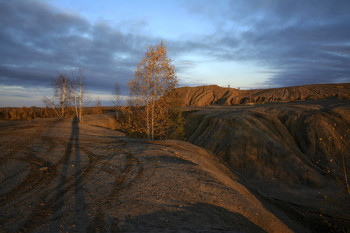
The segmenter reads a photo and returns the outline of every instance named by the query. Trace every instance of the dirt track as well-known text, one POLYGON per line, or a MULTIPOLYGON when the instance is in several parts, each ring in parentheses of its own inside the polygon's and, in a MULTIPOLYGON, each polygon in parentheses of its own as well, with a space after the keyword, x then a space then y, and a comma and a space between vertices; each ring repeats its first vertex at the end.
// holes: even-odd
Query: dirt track
POLYGON ((277 211, 261 202, 244 187, 233 174, 210 153, 189 143, 177 141, 165 141, 151 142, 128 139, 120 132, 80 123, 71 119, 41 119, 30 122, 0 122, 0 145, 1 150, 0 165, 0 232, 7 232, 67 232, 195 232, 288 232, 292 230, 300 232, 308 232, 280 212, 276 218, 277 211))

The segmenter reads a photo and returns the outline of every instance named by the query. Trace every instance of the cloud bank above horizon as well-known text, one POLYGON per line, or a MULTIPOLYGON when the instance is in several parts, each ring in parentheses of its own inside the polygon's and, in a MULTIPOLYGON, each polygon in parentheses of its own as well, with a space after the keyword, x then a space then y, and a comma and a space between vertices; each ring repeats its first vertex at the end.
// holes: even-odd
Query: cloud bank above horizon
POLYGON ((123 94, 127 95, 128 90, 126 85, 149 45, 154 45, 163 40, 168 48, 169 57, 173 60, 182 86, 218 84, 224 86, 247 88, 256 88, 290 86, 309 84, 350 82, 350 1, 277 1, 272 0, 252 1, 126 1, 62 1, 16 0, 0 2, 0 92, 0 106, 41 105, 39 93, 50 96, 50 79, 61 73, 70 74, 80 68, 85 72, 89 92, 96 96, 108 96, 112 91, 115 80, 120 83, 123 94))

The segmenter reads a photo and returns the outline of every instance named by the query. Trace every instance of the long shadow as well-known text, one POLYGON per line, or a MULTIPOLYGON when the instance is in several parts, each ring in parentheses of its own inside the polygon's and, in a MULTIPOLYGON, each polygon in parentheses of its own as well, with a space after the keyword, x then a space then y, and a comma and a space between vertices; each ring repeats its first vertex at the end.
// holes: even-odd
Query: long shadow
POLYGON ((83 220, 88 220, 88 216, 86 212, 85 193, 84 195, 82 180, 82 172, 81 159, 79 145, 79 127, 78 123, 79 121, 77 117, 76 116, 73 120, 72 125, 72 131, 73 139, 75 142, 75 152, 74 156, 75 164, 75 180, 74 184, 75 190, 75 215, 76 221, 79 221, 79 223, 82 223, 87 222, 83 220))
MULTIPOLYGON (((59 163, 64 163, 58 180, 58 184, 56 187, 56 195, 44 201, 42 205, 36 206, 23 225, 16 231, 23 232, 31 231, 41 225, 49 222, 49 227, 47 231, 52 232, 62 232, 68 230, 58 229, 58 225, 62 228, 71 227, 60 223, 61 223, 61 218, 67 215, 72 215, 73 213, 67 212, 64 208, 65 200, 64 195, 74 187, 75 188, 74 192, 75 208, 73 211, 75 215, 73 220, 76 226, 78 227, 88 219, 86 212, 85 201, 85 197, 82 188, 82 170, 79 143, 79 132, 78 119, 74 117, 72 124, 71 135, 64 155, 62 159, 60 159, 59 163), (73 176, 68 174, 69 168, 74 166, 74 171, 73 176), (73 148, 74 150, 74 159, 71 159, 73 148)), ((48 179, 51 180, 56 177, 56 168, 55 171, 51 171, 51 174, 45 174, 53 177, 48 179)), ((61 119, 55 122, 63 121, 61 119)), ((32 180, 27 182, 31 184, 32 180)), ((45 195, 42 199, 46 199, 45 195)), ((35 172, 33 176, 37 175, 35 172)))
POLYGON ((77 117, 75 117, 72 122, 71 134, 66 150, 64 157, 63 166, 59 180, 57 188, 57 192, 55 198, 55 202, 53 210, 59 220, 63 216, 71 213, 63 213, 64 199, 64 195, 68 192, 71 185, 68 186, 69 179, 68 175, 68 171, 69 167, 74 166, 74 173, 73 177, 74 183, 73 182, 74 190, 75 206, 74 221, 77 227, 83 227, 79 225, 87 221, 88 220, 88 216, 86 212, 85 195, 83 191, 82 178, 82 169, 80 152, 79 145, 79 121, 77 117), (74 149, 74 159, 71 164, 69 162, 71 158, 73 149, 74 149))

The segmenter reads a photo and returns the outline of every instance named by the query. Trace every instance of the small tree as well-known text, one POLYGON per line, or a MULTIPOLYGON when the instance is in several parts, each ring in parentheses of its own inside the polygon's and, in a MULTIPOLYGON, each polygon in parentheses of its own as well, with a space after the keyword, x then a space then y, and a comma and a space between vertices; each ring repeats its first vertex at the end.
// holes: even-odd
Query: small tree
POLYGON ((75 114, 76 116, 79 120, 81 123, 83 120, 83 105, 85 94, 85 81, 84 83, 85 78, 81 69, 79 69, 78 74, 71 82, 71 86, 73 102, 74 102, 75 114))
POLYGON ((144 135, 144 131, 139 129, 143 129, 145 124, 144 109, 141 107, 136 106, 135 102, 133 98, 129 97, 126 101, 126 105, 121 107, 122 115, 121 122, 120 120, 121 127, 129 136, 136 137, 143 137, 144 135))
POLYGON ((137 107, 132 111, 137 111, 139 119, 136 120, 137 124, 132 125, 133 131, 142 135, 146 135, 148 139, 153 139, 156 137, 164 137, 167 133, 171 121, 170 116, 171 101, 169 93, 178 85, 175 68, 171 60, 167 56, 167 50, 163 42, 155 47, 149 46, 142 61, 137 66, 137 68, 134 73, 134 78, 129 81, 128 85, 130 88, 130 95, 137 107))
POLYGON ((65 115, 65 110, 68 106, 69 105, 68 102, 70 95, 70 90, 71 80, 64 74, 59 74, 58 77, 53 79, 53 85, 54 89, 55 97, 59 99, 59 104, 61 108, 61 117, 64 117, 65 115))
POLYGON ((60 115, 56 109, 56 106, 54 100, 49 98, 45 96, 44 96, 42 100, 46 107, 51 107, 54 111, 57 117, 60 117, 60 115))
POLYGON ((58 117, 64 117, 66 114, 66 109, 70 106, 74 107, 76 117, 78 117, 79 121, 82 121, 83 111, 83 105, 85 97, 85 81, 84 83, 85 78, 81 69, 78 70, 78 75, 72 74, 72 76, 70 77, 64 74, 58 74, 58 76, 52 79, 52 85, 54 89, 54 97, 50 98, 46 97, 43 97, 43 101, 46 106, 52 108, 58 117))
POLYGON ((96 103, 96 108, 95 113, 98 114, 102 114, 103 113, 102 109, 102 105, 100 100, 98 97, 96 103))
POLYGON ((113 105, 115 108, 116 119, 119 120, 119 115, 118 111, 119 111, 118 109, 120 104, 121 98, 120 91, 120 87, 118 82, 115 82, 115 86, 112 94, 112 101, 113 105))
POLYGON ((43 101, 46 106, 50 107, 54 110, 58 117, 64 117, 65 115, 65 109, 69 106, 69 102, 71 91, 71 80, 64 74, 58 74, 58 76, 52 79, 52 85, 54 89, 54 96, 53 98, 43 97, 43 101), (57 99, 59 103, 60 104, 56 104, 55 99, 57 99), (61 112, 57 111, 57 109, 61 109, 61 112))

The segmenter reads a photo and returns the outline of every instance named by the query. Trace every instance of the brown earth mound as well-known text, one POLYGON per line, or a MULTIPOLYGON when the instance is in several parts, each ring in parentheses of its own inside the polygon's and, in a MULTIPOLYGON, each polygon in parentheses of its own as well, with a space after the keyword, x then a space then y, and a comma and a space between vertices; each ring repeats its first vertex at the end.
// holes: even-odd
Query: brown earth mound
MULTIPOLYGON (((264 201, 259 199, 240 183, 238 178, 212 154, 201 148, 187 142, 175 141, 162 141, 152 142, 126 138, 122 133, 101 127, 92 126, 69 119, 38 119, 31 122, 18 122, 0 121, 0 232, 293 232, 309 232, 297 223, 264 201)), ((94 125, 100 120, 89 118, 94 125)))
POLYGON ((222 105, 233 105, 247 103, 285 102, 292 101, 316 100, 335 97, 341 99, 350 99, 350 83, 344 83, 342 84, 324 84, 310 85, 290 87, 269 89, 251 90, 240 90, 232 88, 225 88, 214 85, 210 86, 188 87, 182 87, 175 90, 174 93, 180 97, 183 106, 204 106, 217 104, 222 105))
POLYGON ((301 220, 308 228, 318 231, 317 226, 324 221, 322 208, 332 222, 338 221, 337 225, 346 224, 350 228, 350 204, 349 195, 343 195, 345 186, 338 183, 344 181, 343 162, 343 155, 347 165, 350 166, 350 101, 333 99, 326 100, 284 103, 273 103, 251 106, 244 105, 236 106, 224 106, 190 107, 185 109, 187 137, 189 141, 204 148, 208 149, 227 162, 234 172, 259 196, 273 204, 282 207, 292 218, 301 220), (325 204, 324 194, 335 200, 325 204))

